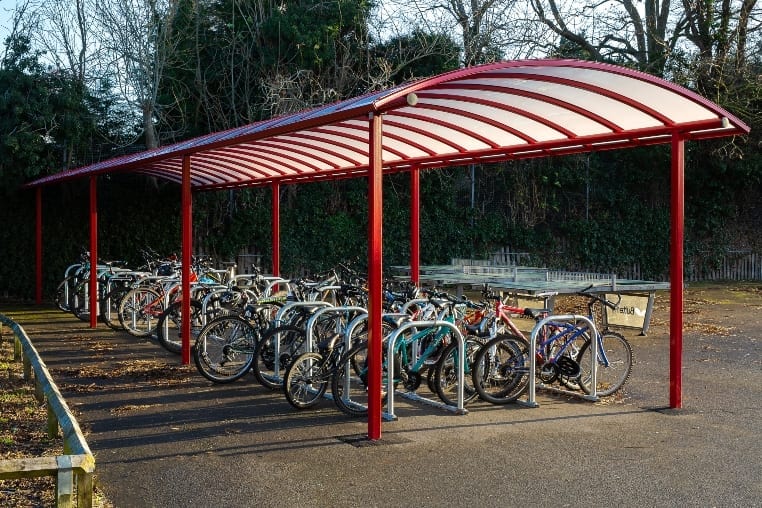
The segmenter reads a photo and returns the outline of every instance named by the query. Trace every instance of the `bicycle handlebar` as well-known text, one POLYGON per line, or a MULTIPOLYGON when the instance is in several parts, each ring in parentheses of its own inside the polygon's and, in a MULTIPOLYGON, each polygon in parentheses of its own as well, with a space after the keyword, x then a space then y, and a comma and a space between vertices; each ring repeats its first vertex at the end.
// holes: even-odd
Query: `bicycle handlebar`
MULTIPOLYGON (((616 293, 618 298, 616 302, 613 302, 604 297, 603 297, 598 294, 592 293, 589 291, 596 286, 592 284, 583 290, 578 292, 577 294, 591 299, 594 301, 597 301, 605 305, 613 310, 617 309, 621 300, 621 294, 616 293)), ((592 305, 593 301, 589 303, 592 305)))

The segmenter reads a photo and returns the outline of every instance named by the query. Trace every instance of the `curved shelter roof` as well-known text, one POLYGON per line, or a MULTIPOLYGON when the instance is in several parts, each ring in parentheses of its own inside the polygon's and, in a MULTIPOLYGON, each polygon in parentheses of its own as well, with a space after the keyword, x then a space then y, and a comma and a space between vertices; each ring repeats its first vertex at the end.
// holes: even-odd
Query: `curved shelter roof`
POLYGON ((528 60, 497 63, 462 69, 341 102, 228 130, 66 171, 30 182, 27 188, 85 176, 119 172, 141 173, 181 183, 183 157, 190 156, 190 185, 197 190, 243 187, 275 183, 294 183, 367 174, 369 163, 370 115, 383 115, 382 157, 384 172, 532 157, 539 157, 669 142, 675 132, 686 140, 745 134, 750 128, 715 104, 686 89, 650 75, 614 65, 574 60, 528 60))

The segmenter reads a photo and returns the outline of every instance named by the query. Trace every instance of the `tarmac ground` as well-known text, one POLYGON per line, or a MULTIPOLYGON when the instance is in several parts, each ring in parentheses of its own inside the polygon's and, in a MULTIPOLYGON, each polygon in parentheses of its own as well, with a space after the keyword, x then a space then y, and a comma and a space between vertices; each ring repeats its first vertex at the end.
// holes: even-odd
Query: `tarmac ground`
MULTIPOLYGON (((183 507, 518 506, 762 506, 762 340, 762 294, 757 286, 741 295, 727 292, 702 296, 698 290, 686 295, 686 329, 683 340, 682 409, 669 409, 669 340, 660 305, 648 336, 626 333, 637 355, 633 374, 622 394, 595 402, 542 390, 536 395, 540 407, 496 406, 478 400, 468 405, 467 415, 457 415, 401 398, 395 399, 397 420, 383 422, 381 441, 367 441, 367 421, 346 417, 327 399, 316 408, 299 412, 289 405, 281 392, 268 391, 252 375, 227 385, 213 385, 150 339, 139 339, 100 325, 96 328, 54 309, 40 309, 51 317, 25 324, 24 313, 0 305, 0 312, 18 321, 33 341, 74 412, 95 455, 97 485, 115 507, 183 507)), ((435 398, 423 384, 420 395, 435 398)))

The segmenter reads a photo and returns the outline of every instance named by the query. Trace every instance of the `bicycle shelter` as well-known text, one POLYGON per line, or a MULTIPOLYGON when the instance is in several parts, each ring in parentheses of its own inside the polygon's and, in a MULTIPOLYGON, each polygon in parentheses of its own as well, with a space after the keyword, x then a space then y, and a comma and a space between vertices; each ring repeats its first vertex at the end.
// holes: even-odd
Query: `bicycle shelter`
MULTIPOLYGON (((272 207, 273 275, 279 275, 279 186, 355 176, 367 178, 369 207, 368 264, 371 374, 369 378, 370 399, 367 437, 372 440, 381 438, 381 340, 373 340, 381 334, 382 174, 405 171, 410 173, 411 196, 411 278, 418 283, 419 259, 419 176, 421 170, 460 165, 618 149, 655 144, 671 144, 670 375, 670 406, 681 408, 682 301, 683 297, 684 147, 686 141, 747 134, 750 127, 714 103, 682 87, 647 74, 614 65, 578 60, 547 59, 500 62, 461 69, 317 108, 248 125, 50 175, 28 183, 23 187, 36 189, 36 300, 42 301, 42 186, 84 177, 90 177, 90 254, 97 261, 97 176, 114 173, 137 173, 169 180, 182 185, 182 290, 188 295, 192 244, 192 192, 270 185, 273 196, 272 207)), ((189 362, 189 299, 183 299, 183 362, 189 362)), ((95 308, 97 288, 94 274, 90 281, 91 308, 95 308)), ((91 327, 96 327, 96 312, 91 313, 91 327)))

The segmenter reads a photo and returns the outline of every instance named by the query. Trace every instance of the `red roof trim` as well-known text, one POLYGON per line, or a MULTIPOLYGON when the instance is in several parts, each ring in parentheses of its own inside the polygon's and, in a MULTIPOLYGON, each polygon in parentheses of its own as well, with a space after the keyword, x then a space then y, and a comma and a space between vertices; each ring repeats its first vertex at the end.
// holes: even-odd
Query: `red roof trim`
POLYGON ((191 183, 196 188, 229 188, 275 181, 296 182, 348 177, 365 173, 369 147, 362 134, 370 114, 385 114, 384 122, 394 133, 385 133, 391 143, 384 144, 385 155, 400 159, 387 161, 386 171, 400 171, 412 166, 435 167, 466 161, 491 161, 509 157, 525 157, 667 142, 677 132, 686 140, 748 134, 750 127, 723 109, 687 89, 641 72, 609 64, 571 60, 526 60, 496 63, 463 69, 306 111, 199 137, 149 151, 128 155, 37 179, 24 187, 31 187, 109 172, 136 172, 178 181, 182 158, 191 155, 191 183), (463 89, 498 93, 489 100, 463 96, 459 100, 501 109, 524 117, 566 137, 552 142, 537 141, 533 135, 496 117, 485 118, 477 111, 463 113, 467 126, 480 121, 491 129, 498 128, 526 142, 505 148, 475 127, 470 128, 445 119, 436 119, 436 113, 459 114, 456 107, 445 104, 427 105, 425 98, 456 96, 463 89), (516 79, 524 83, 556 83, 601 96, 636 110, 660 123, 652 129, 623 129, 616 119, 593 113, 575 103, 574 93, 551 98, 538 87, 529 85, 526 90, 511 85, 516 79), (640 82, 688 100, 706 111, 711 121, 691 122, 688 116, 669 118, 656 107, 641 104, 621 91, 606 90, 604 73, 630 78, 636 88, 640 82), (521 96, 551 104, 583 119, 585 128, 597 124, 607 131, 592 136, 575 134, 574 125, 541 118, 535 113, 522 110, 521 96), (463 141, 451 140, 428 130, 436 124, 485 145, 484 149, 467 151, 463 141), (345 128, 356 130, 358 135, 327 137, 329 132, 345 128), (225 168, 211 168, 212 163, 232 154, 240 155, 225 161, 225 168), (425 99, 412 107, 406 100, 413 92, 425 99), (515 97, 502 105, 499 101, 500 93, 515 97), (414 135, 415 141, 405 139, 405 132, 414 135), (316 171, 299 172, 302 166, 316 171), (423 146, 426 138, 431 140, 431 146, 423 146), (269 177, 270 171, 277 171, 279 176, 269 177))

